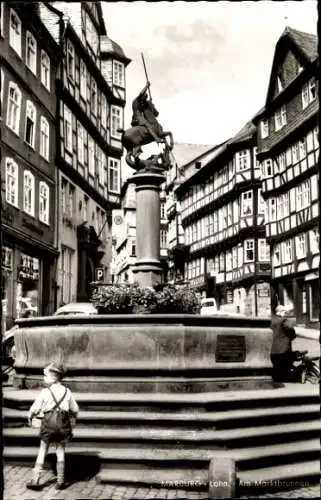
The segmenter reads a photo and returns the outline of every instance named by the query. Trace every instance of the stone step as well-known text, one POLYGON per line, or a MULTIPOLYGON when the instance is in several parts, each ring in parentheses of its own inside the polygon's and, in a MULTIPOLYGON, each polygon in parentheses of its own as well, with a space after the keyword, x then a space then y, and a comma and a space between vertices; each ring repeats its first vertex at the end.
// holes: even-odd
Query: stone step
MULTIPOLYGON (((319 403, 319 388, 311 384, 285 384, 284 387, 268 390, 230 391, 198 393, 192 393, 188 394, 182 393, 169 394, 155 393, 75 393, 75 397, 81 408, 86 409, 95 408, 117 410, 143 409, 155 411, 155 408, 172 411, 174 407, 186 409, 196 407, 217 408, 218 410, 243 408, 281 406, 319 403)), ((39 390, 16 390, 12 388, 5 388, 3 392, 3 407, 29 408, 37 395, 39 394, 39 390)))
POLYGON ((288 481, 296 479, 301 479, 314 477, 319 480, 320 476, 320 459, 310 461, 276 466, 253 470, 248 470, 240 471, 238 475, 241 484, 248 485, 263 484, 267 482, 288 481))
MULTIPOLYGON (((110 461, 123 462, 176 462, 174 461, 198 462, 207 464, 215 456, 229 457, 234 458, 238 465, 245 468, 248 463, 268 460, 277 463, 280 459, 285 460, 293 461, 293 456, 301 456, 304 454, 314 456, 320 454, 320 443, 318 438, 308 440, 282 444, 244 448, 237 448, 226 450, 211 448, 198 449, 197 447, 179 449, 174 446, 158 446, 152 445, 148 447, 125 447, 120 448, 115 446, 107 449, 91 446, 85 449, 72 442, 68 446, 67 454, 87 454, 98 455, 102 462, 110 461)), ((34 460, 38 452, 38 447, 5 446, 3 450, 3 454, 5 461, 14 460, 34 460)), ((54 449, 50 450, 51 454, 55 453, 54 449)))
MULTIPOLYGON (((311 438, 319 435, 321 426, 320 419, 304 422, 299 422, 287 424, 280 424, 265 426, 219 430, 197 429, 179 429, 168 426, 163 426, 163 428, 153 428, 147 425, 133 428, 132 426, 127 428, 116 426, 108 426, 104 427, 104 431, 98 428, 86 428, 76 427, 74 430, 74 442, 82 442, 86 445, 99 441, 101 445, 107 446, 109 441, 131 441, 171 442, 176 441, 202 443, 211 442, 221 446, 225 446, 240 442, 247 447, 250 443, 259 441, 272 442, 287 441, 311 438)), ((38 439, 39 429, 24 428, 4 428, 3 432, 4 441, 8 446, 9 442, 13 445, 16 440, 21 444, 38 439)))
MULTIPOLYGON (((105 467, 96 477, 97 483, 116 483, 147 484, 160 485, 165 487, 198 488, 203 488, 208 486, 208 469, 194 469, 187 467, 174 467, 164 470, 153 465, 149 468, 135 468, 105 467)), ((237 472, 237 479, 241 488, 247 487, 252 483, 260 489, 274 487, 267 482, 274 482, 276 487, 278 486, 277 482, 293 481, 307 477, 312 478, 317 482, 320 477, 320 465, 318 460, 294 464, 288 465, 280 465, 254 470, 237 472)))
MULTIPOLYGON (((320 408, 318 404, 311 404, 309 405, 298 405, 267 408, 231 410, 212 412, 208 411, 200 412, 165 412, 119 411, 91 410, 80 411, 77 421, 77 425, 98 425, 103 426, 111 422, 116 422, 119 424, 133 422, 152 422, 158 425, 162 422, 170 422, 174 426, 181 423, 188 424, 192 426, 199 422, 203 425, 215 425, 216 428, 226 428, 242 420, 242 427, 258 425, 264 421, 275 422, 275 416, 279 421, 291 421, 299 419, 309 420, 319 416, 320 408)), ((11 408, 3 408, 3 414, 4 424, 7 425, 18 423, 26 425, 27 421, 27 410, 22 410, 11 408)))

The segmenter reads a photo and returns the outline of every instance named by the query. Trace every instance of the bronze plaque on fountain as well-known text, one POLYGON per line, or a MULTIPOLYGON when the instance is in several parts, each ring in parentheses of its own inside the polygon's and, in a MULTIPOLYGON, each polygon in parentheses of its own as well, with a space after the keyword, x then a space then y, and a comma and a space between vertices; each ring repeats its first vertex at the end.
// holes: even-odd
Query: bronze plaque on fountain
POLYGON ((245 362, 246 352, 245 336, 241 335, 217 335, 216 353, 215 354, 216 362, 245 362))

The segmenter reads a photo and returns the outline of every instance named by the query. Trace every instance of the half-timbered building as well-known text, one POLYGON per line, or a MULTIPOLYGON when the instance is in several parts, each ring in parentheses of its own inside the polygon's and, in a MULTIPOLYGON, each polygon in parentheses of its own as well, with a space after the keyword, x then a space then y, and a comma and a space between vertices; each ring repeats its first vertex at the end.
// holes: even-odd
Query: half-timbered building
POLYGON ((75 300, 88 300, 91 294, 91 282, 95 280, 95 271, 98 267, 104 271, 104 281, 110 281, 112 209, 120 207, 121 169, 122 143, 120 131, 123 127, 125 98, 125 68, 130 61, 125 55, 121 47, 107 36, 100 2, 53 2, 41 5, 41 17, 63 50, 63 57, 58 76, 57 91, 58 100, 57 111, 57 164, 59 171, 58 207, 59 233, 58 291, 59 303, 65 303, 75 300))
POLYGON ((276 45, 265 107, 257 117, 258 129, 258 157, 262 165, 262 193, 266 201, 266 234, 271 247, 273 309, 277 303, 294 305, 298 323, 314 324, 318 326, 320 308, 319 265, 320 256, 319 239, 319 166, 319 144, 318 113, 319 109, 318 88, 319 61, 316 36, 298 31, 287 27, 276 45))
POLYGON ((0 2, 1 101, 1 214, 2 255, 1 268, 2 327, 3 331, 12 326, 14 321, 22 317, 54 313, 55 307, 55 293, 56 262, 58 257, 56 231, 56 180, 55 155, 56 135, 55 131, 56 97, 55 76, 61 54, 59 47, 40 20, 35 3, 0 2))
POLYGON ((199 288, 203 295, 214 296, 219 305, 234 303, 236 311, 249 315, 268 315, 270 311, 270 295, 269 291, 270 269, 270 260, 269 247, 265 238, 264 215, 265 208, 261 193, 260 168, 256 158, 256 128, 250 120, 235 137, 214 148, 202 158, 196 159, 193 174, 177 187, 176 194, 180 202, 182 224, 184 229, 185 244, 188 248, 188 256, 185 262, 185 280, 199 288))

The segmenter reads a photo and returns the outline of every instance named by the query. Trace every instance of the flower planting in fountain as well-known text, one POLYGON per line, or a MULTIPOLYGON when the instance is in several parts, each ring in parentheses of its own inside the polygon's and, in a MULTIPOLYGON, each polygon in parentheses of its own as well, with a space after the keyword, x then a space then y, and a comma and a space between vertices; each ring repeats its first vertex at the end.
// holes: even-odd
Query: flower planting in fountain
POLYGON ((200 296, 194 289, 187 285, 161 285, 155 288, 148 288, 142 287, 137 284, 131 285, 121 284, 123 285, 98 285, 93 293, 91 301, 97 309, 100 314, 135 314, 139 313, 148 314, 197 314, 200 310, 200 296))

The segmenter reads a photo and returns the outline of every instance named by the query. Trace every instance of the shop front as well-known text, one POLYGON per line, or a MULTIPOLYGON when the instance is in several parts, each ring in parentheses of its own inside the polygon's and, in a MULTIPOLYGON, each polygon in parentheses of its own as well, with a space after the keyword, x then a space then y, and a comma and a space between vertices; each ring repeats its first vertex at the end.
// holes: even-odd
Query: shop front
POLYGON ((37 252, 17 246, 4 244, 2 248, 1 281, 2 317, 2 332, 4 332, 12 327, 16 319, 52 314, 55 307, 54 293, 52 289, 53 281, 53 263, 52 259, 41 255, 37 252))

